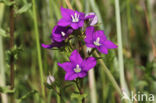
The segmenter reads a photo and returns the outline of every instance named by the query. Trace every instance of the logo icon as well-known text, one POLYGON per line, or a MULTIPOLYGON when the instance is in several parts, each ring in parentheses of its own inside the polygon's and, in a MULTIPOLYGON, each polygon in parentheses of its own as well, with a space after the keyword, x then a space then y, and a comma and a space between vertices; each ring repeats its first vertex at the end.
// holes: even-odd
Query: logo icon
POLYGON ((123 95, 121 99, 122 100, 129 100, 130 102, 130 99, 126 92, 124 91, 123 90, 123 95))

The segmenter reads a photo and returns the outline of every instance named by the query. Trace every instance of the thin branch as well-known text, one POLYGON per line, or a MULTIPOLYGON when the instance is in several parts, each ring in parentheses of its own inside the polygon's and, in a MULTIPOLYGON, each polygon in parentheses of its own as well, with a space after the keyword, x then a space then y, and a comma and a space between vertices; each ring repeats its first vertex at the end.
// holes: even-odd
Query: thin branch
MULTIPOLYGON (((14 5, 10 6, 10 49, 12 49, 14 45, 14 5)), ((10 75, 11 89, 15 88, 14 87, 14 59, 13 55, 11 55, 10 60, 10 75)), ((12 103, 14 103, 14 97, 12 93, 11 95, 11 99, 12 103)), ((10 0, 12 2, 15 0, 10 0)))

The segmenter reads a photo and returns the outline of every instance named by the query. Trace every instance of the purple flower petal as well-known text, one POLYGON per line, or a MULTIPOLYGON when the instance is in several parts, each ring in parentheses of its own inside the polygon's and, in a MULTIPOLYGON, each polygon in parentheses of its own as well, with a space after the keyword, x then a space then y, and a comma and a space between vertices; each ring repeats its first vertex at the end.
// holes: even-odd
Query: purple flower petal
POLYGON ((74 29, 70 28, 68 29, 67 30, 67 34, 70 34, 74 31, 72 30, 74 29))
POLYGON ((65 63, 60 64, 62 63, 58 63, 58 67, 59 66, 65 70, 67 72, 73 72, 73 64, 70 62, 63 62, 65 63))
POLYGON ((116 45, 112 42, 110 40, 106 40, 104 43, 104 46, 109 49, 117 48, 117 45, 116 45))
POLYGON ((90 48, 95 48, 96 46, 92 43, 86 43, 86 46, 90 48))
POLYGON ((83 27, 84 23, 84 21, 82 19, 78 24, 79 27, 83 27))
POLYGON ((59 20, 57 24, 60 26, 64 26, 63 27, 70 25, 70 22, 63 18, 59 20))
POLYGON ((86 71, 87 72, 91 69, 96 65, 96 59, 94 57, 90 57, 86 59, 85 59, 82 64, 83 71, 86 71))
POLYGON ((70 19, 72 17, 70 15, 75 13, 73 12, 75 11, 61 7, 61 13, 62 17, 66 19, 70 19))
POLYGON ((81 12, 76 12, 80 15, 79 19, 81 20, 85 20, 85 13, 81 12))
POLYGON ((81 64, 83 60, 81 56, 80 55, 77 50, 74 50, 71 55, 70 58, 69 58, 72 63, 76 65, 79 64, 80 65, 81 64))
POLYGON ((78 72, 78 77, 83 78, 88 75, 87 74, 86 72, 80 72, 79 74, 78 72))
POLYGON ((117 47, 114 43, 109 40, 107 40, 107 38, 105 34, 104 35, 104 31, 100 30, 94 32, 94 28, 95 27, 91 26, 87 28, 86 31, 86 36, 85 40, 86 46, 92 48, 96 48, 102 53, 107 54, 108 52, 109 51, 106 49, 110 49, 117 48, 117 47))
POLYGON ((92 36, 93 38, 94 27, 92 25, 91 27, 87 27, 86 32, 85 31, 86 35, 86 36, 85 40, 86 44, 93 44, 93 40, 92 36))
POLYGON ((92 26, 96 24, 97 24, 98 20, 97 16, 95 16, 90 22, 91 27, 92 26))
POLYGON ((40 45, 44 48, 48 48, 49 49, 53 47, 53 45, 52 44, 46 45, 47 44, 42 44, 40 45))
POLYGON ((79 75, 69 72, 68 71, 65 75, 65 80, 75 80, 78 76, 79 75))
POLYGON ((45 48, 49 49, 54 47, 58 47, 59 48, 63 46, 64 46, 64 42, 57 42, 56 41, 52 42, 52 43, 48 45, 44 44, 41 44, 42 47, 45 48))
POLYGON ((76 29, 80 28, 79 27, 78 23, 73 23, 72 22, 71 27, 76 30, 76 29))
POLYGON ((61 11, 62 19, 59 20, 58 25, 61 26, 68 26, 68 25, 72 27, 72 28, 76 30, 77 29, 80 27, 83 27, 85 18, 85 14, 81 12, 75 11, 68 9, 66 9, 61 7, 61 11))
POLYGON ((70 34, 72 33, 73 29, 70 28, 72 27, 64 27, 56 25, 53 29, 52 34, 52 40, 59 42, 61 42, 66 39, 69 35, 70 34))
POLYGON ((100 38, 100 44, 102 44, 106 41, 104 40, 108 40, 107 39, 106 35, 105 35, 103 30, 99 30, 95 32, 94 31, 93 38, 93 39, 95 42, 98 37, 100 38))
POLYGON ((95 17, 95 13, 91 12, 92 13, 88 13, 85 15, 85 19, 90 19, 95 17))
POLYGON ((106 47, 102 45, 102 46, 96 48, 102 53, 107 54, 108 54, 108 51, 106 47))
POLYGON ((69 59, 70 59, 70 62, 65 62, 61 64, 62 63, 58 63, 58 65, 66 71, 65 80, 73 80, 77 78, 82 78, 86 76, 88 71, 96 65, 96 59, 92 57, 90 57, 86 59, 85 58, 84 62, 77 50, 74 50, 71 55, 69 59))
POLYGON ((86 20, 89 19, 90 25, 93 26, 94 25, 98 22, 98 18, 95 13, 89 13, 87 14, 86 14, 85 18, 86 20))

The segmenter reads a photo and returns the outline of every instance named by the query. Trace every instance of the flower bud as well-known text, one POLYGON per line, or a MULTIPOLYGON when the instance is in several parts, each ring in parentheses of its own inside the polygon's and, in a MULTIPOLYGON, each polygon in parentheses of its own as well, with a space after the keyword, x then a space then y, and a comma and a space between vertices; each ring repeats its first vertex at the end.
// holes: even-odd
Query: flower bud
POLYGON ((55 80, 54 76, 50 75, 47 77, 47 82, 50 86, 55 80))

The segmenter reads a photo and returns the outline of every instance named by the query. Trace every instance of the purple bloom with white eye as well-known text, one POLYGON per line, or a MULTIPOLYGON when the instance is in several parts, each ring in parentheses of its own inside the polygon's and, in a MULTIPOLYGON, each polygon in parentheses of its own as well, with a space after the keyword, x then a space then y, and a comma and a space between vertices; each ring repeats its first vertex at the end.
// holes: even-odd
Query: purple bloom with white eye
POLYGON ((70 10, 72 9, 68 9, 61 7, 61 13, 62 17, 57 24, 60 26, 67 27, 65 26, 70 26, 74 29, 76 30, 77 29, 81 27, 83 27, 85 18, 85 14, 81 12, 70 10))
POLYGON ((52 35, 52 39, 57 42, 61 42, 65 40, 69 35, 70 34, 74 31, 73 30, 71 27, 62 27, 57 25, 53 28, 52 35))
POLYGON ((86 30, 86 35, 85 42, 87 47, 93 48, 97 48, 101 53, 108 54, 108 49, 118 48, 117 47, 117 45, 116 45, 112 42, 109 40, 107 40, 107 38, 104 33, 105 32, 101 30, 95 31, 94 32, 94 27, 90 26, 92 27, 88 27, 86 30))
POLYGON ((44 48, 50 49, 54 47, 58 47, 59 48, 63 46, 64 46, 65 43, 63 42, 58 42, 54 41, 50 44, 42 44, 41 46, 44 48))
POLYGON ((77 78, 84 78, 87 74, 88 71, 93 68, 96 64, 96 59, 93 57, 89 57, 83 60, 81 56, 80 55, 77 50, 74 50, 71 55, 69 59, 71 60, 69 62, 59 63, 58 64, 60 67, 64 69, 66 73, 65 76, 65 80, 75 80, 77 78))
POLYGON ((98 22, 98 18, 95 13, 91 12, 92 13, 87 13, 85 17, 85 20, 89 20, 89 23, 92 27, 94 25, 98 22))

